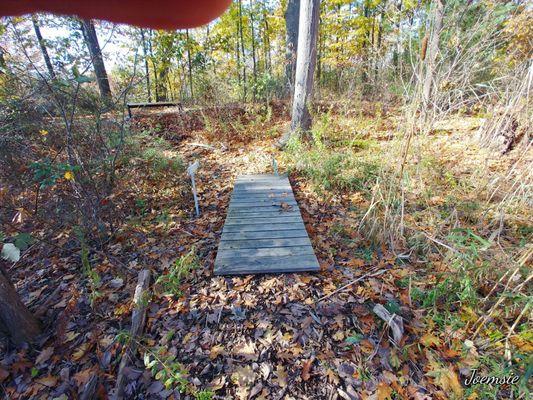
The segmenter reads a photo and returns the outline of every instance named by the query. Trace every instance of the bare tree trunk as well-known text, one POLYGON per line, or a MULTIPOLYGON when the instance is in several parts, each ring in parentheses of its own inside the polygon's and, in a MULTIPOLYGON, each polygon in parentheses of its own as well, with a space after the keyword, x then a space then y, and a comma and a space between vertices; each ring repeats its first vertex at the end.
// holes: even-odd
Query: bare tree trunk
MULTIPOLYGON (((237 74, 238 81, 238 85, 241 86, 241 68, 240 51, 239 40, 237 37, 236 44, 236 48, 235 46, 236 54, 237 74)), ((237 21, 237 34, 239 31, 239 24, 237 21)))
POLYGON ((190 96, 192 100, 194 98, 193 87, 192 63, 191 57, 190 44, 190 42, 189 31, 190 30, 186 29, 187 49, 188 69, 188 73, 190 92, 190 96))
POLYGON ((109 81, 102 55, 95 28, 93 22, 90 20, 81 20, 81 29, 90 54, 100 92, 102 98, 107 104, 111 104, 112 96, 109 81))
POLYGON ((264 67, 265 71, 270 71, 271 67, 271 49, 269 33, 269 27, 267 15, 266 8, 265 0, 263 0, 262 7, 263 11, 263 36, 264 58, 264 67))
POLYGON ((319 20, 320 0, 302 0, 300 7, 299 31, 295 85, 292 109, 291 130, 285 133, 279 144, 283 146, 287 143, 291 136, 309 130, 312 122, 307 102, 311 99, 312 94, 317 53, 316 46, 319 20))
POLYGON ((300 8, 300 0, 288 0, 287 4, 287 8, 285 12, 286 37, 285 82, 285 88, 287 96, 289 96, 293 93, 296 70, 296 58, 298 43, 298 31, 300 8))
POLYGON ((149 69, 148 60, 148 53, 146 44, 146 40, 144 32, 144 28, 139 31, 141 32, 141 36, 143 49, 144 60, 145 76, 146 85, 148 101, 152 102, 151 92, 150 81, 149 69))
POLYGON ((253 5, 254 5, 253 0, 250 0, 250 16, 251 38, 252 50, 253 72, 253 98, 255 102, 256 96, 256 92, 257 72, 256 49, 255 38, 254 20, 253 16, 254 14, 253 5))
POLYGON ((0 324, 7 332, 13 343, 18 344, 25 342, 32 342, 41 331, 38 320, 35 318, 23 303, 9 280, 0 268, 0 324))
POLYGON ((427 50, 426 59, 426 68, 422 92, 422 112, 425 114, 430 106, 430 101, 433 88, 436 65, 435 65, 439 47, 440 34, 442 30, 444 11, 444 0, 436 0, 434 4, 434 12, 432 33, 427 50))
POLYGON ((0 74, 5 73, 7 73, 8 69, 7 64, 5 60, 4 51, 2 47, 0 45, 0 74))
POLYGON ((239 32, 241 49, 242 53, 243 79, 243 100, 246 101, 247 88, 246 85, 247 85, 246 72, 245 49, 243 30, 243 23, 242 4, 242 0, 238 0, 239 8, 239 32))
POLYGON ((169 67, 164 61, 162 67, 158 73, 156 84, 157 88, 156 93, 156 101, 160 102, 161 101, 163 102, 168 100, 168 87, 167 87, 169 67))
POLYGON ((53 68, 50 57, 40 30, 40 27, 36 16, 32 14, 32 18, 31 16, 33 26, 38 43, 47 68, 50 79, 54 80, 56 79, 56 75, 53 68))
MULTIPOLYGON (((397 20, 395 24, 397 31, 393 53, 393 64, 396 70, 400 67, 401 45, 401 36, 402 36, 401 32, 402 10, 403 0, 399 0, 397 7, 397 20)), ((402 74, 396 71, 399 76, 402 74)))
POLYGON ((159 91, 158 67, 158 66, 155 60, 153 49, 153 44, 152 40, 153 36, 153 31, 151 28, 149 31, 149 38, 148 45, 150 57, 151 63, 152 61, 152 66, 154 78, 154 84, 155 98, 156 102, 159 101, 160 96, 159 91))

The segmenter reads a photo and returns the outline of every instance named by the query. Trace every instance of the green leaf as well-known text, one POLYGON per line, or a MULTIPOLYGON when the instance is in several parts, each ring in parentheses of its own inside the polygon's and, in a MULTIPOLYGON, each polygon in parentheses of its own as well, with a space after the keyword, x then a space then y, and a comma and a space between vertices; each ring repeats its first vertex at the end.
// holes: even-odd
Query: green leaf
POLYGON ((391 314, 395 314, 399 315, 400 313, 400 308, 399 304, 395 301, 393 300, 389 300, 384 306, 391 314))
POLYGON ((83 75, 79 75, 74 78, 76 82, 80 83, 80 84, 92 82, 94 80, 91 78, 83 75))
POLYGON ((170 378, 168 378, 164 383, 164 385, 167 390, 171 388, 173 385, 174 381, 172 377, 170 378))
POLYGON ((349 344, 356 344, 360 342, 364 337, 363 335, 359 334, 355 334, 350 336, 345 339, 345 342, 349 344))
POLYGON ((14 241, 15 246, 21 250, 22 251, 26 250, 33 241, 33 238, 27 233, 19 233, 15 238, 15 243, 14 241))

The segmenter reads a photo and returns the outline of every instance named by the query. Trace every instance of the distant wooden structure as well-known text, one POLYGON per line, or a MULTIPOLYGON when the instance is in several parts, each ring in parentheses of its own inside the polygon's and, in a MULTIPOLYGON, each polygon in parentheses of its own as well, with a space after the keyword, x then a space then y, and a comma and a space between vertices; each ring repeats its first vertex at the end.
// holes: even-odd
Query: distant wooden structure
POLYGON ((215 275, 232 275, 318 271, 319 265, 306 230, 288 178, 284 176, 270 175, 244 175, 237 178, 232 195, 216 258, 214 271, 215 275))
POLYGON ((127 103, 127 108, 129 117, 131 118, 132 116, 131 108, 147 108, 168 107, 178 107, 183 112, 183 108, 182 103, 178 102, 156 102, 154 103, 127 103))

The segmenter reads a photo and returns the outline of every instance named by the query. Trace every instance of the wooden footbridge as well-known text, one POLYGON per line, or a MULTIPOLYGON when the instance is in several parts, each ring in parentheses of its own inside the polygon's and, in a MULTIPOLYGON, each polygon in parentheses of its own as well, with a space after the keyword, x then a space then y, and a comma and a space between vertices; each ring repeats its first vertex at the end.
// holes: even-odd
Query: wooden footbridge
POLYGON ((284 176, 270 175, 244 175, 237 178, 232 195, 215 262, 214 275, 231 275, 317 271, 319 266, 306 230, 288 178, 284 176))

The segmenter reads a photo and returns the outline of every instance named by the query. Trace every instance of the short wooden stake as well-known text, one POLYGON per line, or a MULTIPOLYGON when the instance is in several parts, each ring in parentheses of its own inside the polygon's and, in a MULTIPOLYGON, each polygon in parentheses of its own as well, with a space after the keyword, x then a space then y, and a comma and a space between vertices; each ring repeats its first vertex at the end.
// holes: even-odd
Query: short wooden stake
POLYGON ((199 167, 199 163, 200 162, 196 161, 194 163, 190 165, 187 169, 187 171, 191 178, 192 187, 194 200, 195 204, 196 216, 199 217, 200 215, 199 206, 195 182, 195 177, 194 175, 197 170, 199 167))

